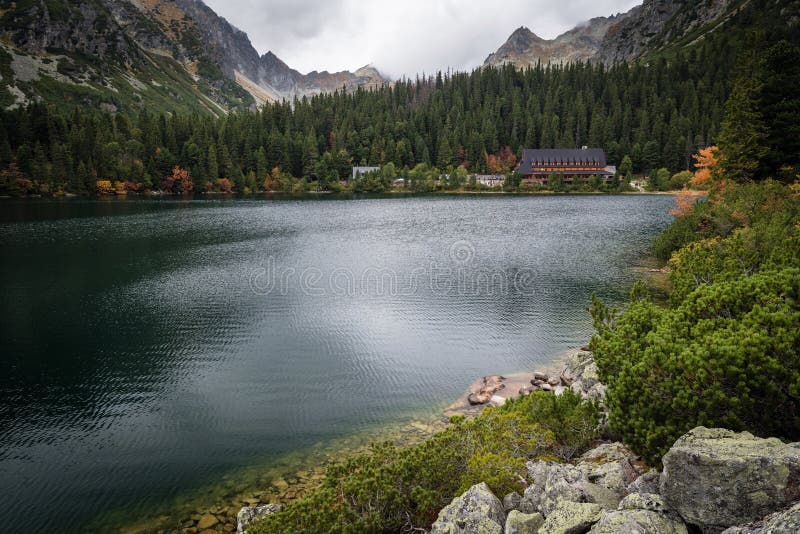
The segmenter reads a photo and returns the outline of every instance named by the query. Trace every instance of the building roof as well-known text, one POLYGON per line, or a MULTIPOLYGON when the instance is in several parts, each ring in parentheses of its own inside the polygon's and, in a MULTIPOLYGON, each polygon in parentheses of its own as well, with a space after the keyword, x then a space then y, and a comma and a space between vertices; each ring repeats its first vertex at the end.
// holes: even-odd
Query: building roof
POLYGON ((561 166, 590 165, 602 168, 606 166, 606 158, 603 149, 597 148, 583 148, 579 149, 527 149, 523 151, 522 159, 518 169, 521 174, 533 174, 532 166, 561 166))

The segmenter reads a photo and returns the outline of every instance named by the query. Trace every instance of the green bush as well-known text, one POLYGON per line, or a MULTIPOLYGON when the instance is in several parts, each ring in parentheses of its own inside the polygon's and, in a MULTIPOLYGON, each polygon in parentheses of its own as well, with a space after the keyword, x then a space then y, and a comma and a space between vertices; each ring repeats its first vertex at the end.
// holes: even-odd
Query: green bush
POLYGON ((255 533, 312 532, 360 533, 365 532, 392 532, 428 527, 435 520, 439 510, 475 483, 485 481, 498 495, 521 490, 520 479, 525 473, 525 461, 536 458, 567 459, 584 450, 598 437, 599 410, 595 404, 582 401, 578 394, 568 391, 560 397, 541 392, 509 402, 501 408, 488 408, 474 420, 456 416, 449 427, 420 444, 406 449, 398 449, 390 443, 373 445, 371 451, 330 467, 321 486, 304 497, 287 505, 277 514, 248 530, 255 533))
POLYGON ((655 257, 662 260, 667 260, 677 250, 689 243, 695 241, 700 238, 701 228, 706 227, 706 213, 709 207, 708 203, 702 202, 697 205, 692 213, 680 218, 676 218, 654 241, 652 247, 652 251, 655 257))
POLYGON ((694 173, 690 171, 681 171, 671 176, 669 183, 669 189, 674 191, 682 189, 687 186, 694 175, 694 173))
MULTIPOLYGON (((698 287, 675 309, 663 309, 646 300, 635 301, 607 328, 602 327, 592 343, 600 373, 608 387, 606 403, 610 410, 609 424, 629 445, 655 465, 679 436, 699 425, 750 431, 761 436, 778 436, 797 441, 800 434, 800 270, 796 268, 787 268, 698 287)), ((595 317, 599 316, 602 305, 595 303, 595 317)))
POLYGON ((622 314, 610 309, 594 297, 591 309, 597 331, 591 342, 602 380, 606 383, 610 426, 632 447, 654 465, 679 436, 698 425, 723 427, 794 440, 800 439, 800 220, 800 199, 794 189, 771 183, 734 187, 695 207, 692 213, 676 220, 661 239, 670 246, 685 243, 671 258, 672 293, 665 308, 651 302, 640 284, 634 287, 630 304, 622 314))

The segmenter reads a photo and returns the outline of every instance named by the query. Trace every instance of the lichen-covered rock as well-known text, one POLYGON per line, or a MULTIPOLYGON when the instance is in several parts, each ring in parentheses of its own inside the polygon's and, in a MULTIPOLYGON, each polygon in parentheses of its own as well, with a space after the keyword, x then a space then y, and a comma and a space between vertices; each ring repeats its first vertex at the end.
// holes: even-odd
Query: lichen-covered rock
MULTIPOLYGON (((586 398, 593 401, 604 401, 607 387, 601 383, 596 383, 590 387, 586 393, 586 398)), ((585 380, 583 384, 586 384, 585 380)))
POLYGON ((624 498, 619 504, 618 509, 621 510, 637 510, 635 509, 647 510, 662 513, 667 513, 669 509, 667 505, 659 495, 654 494, 632 493, 624 498))
MULTIPOLYGON (((545 491, 539 506, 540 511, 547 517, 552 513, 561 501, 567 501, 577 503, 588 502, 585 487, 589 482, 585 474, 576 467, 571 465, 552 464, 549 469, 545 485, 545 491)), ((525 496, 529 493, 526 489, 525 496)))
POLYGON ((620 499, 627 493, 627 486, 640 475, 630 462, 638 458, 635 454, 621 443, 605 443, 589 451, 580 457, 577 467, 587 474, 589 481, 614 491, 620 499))
POLYGON ((584 385, 584 388, 592 388, 596 384, 600 382, 597 364, 593 361, 587 365, 583 371, 580 377, 584 385))
POLYGON ((623 444, 619 442, 604 443, 585 453, 579 459, 579 463, 585 463, 604 464, 636 457, 634 453, 623 444))
POLYGON ((664 468, 660 478, 660 493, 667 504, 681 515, 685 522, 697 526, 705 532, 718 533, 729 527, 747 523, 782 508, 800 497, 800 444, 785 444, 776 438, 762 439, 745 432, 737 433, 727 430, 698 427, 678 439, 663 459, 664 468))
POLYGON ((503 507, 505 512, 507 513, 518 508, 523 498, 516 492, 512 492, 503 497, 503 507))
POLYGON ((585 472, 573 465, 544 462, 529 462, 527 465, 529 478, 531 483, 525 491, 518 509, 526 513, 542 512, 547 518, 562 500, 577 503, 593 503, 607 509, 615 509, 621 499, 615 492, 604 487, 590 482, 585 472))
POLYGON ((431 534, 503 534, 506 517, 501 501, 494 495, 484 482, 471 487, 468 491, 456 498, 439 513, 437 521, 432 525, 431 534))
POLYGON ((526 466, 527 468, 530 485, 524 492, 523 498, 518 507, 519 510, 525 513, 532 513, 540 511, 541 502, 544 498, 547 479, 550 468, 550 463, 542 461, 536 462, 527 462, 526 466))
POLYGON ((585 471, 589 480, 593 483, 604 487, 616 493, 619 498, 626 494, 627 487, 637 476, 631 465, 627 460, 626 460, 597 465, 587 464, 579 464, 579 468, 585 471))
POLYGON ((660 474, 654 471, 652 472, 644 473, 627 486, 627 493, 659 494, 659 482, 660 474))
POLYGON ((598 522, 594 524, 589 532, 593 534, 614 534, 627 533, 650 534, 688 534, 688 529, 681 521, 674 517, 648 510, 634 509, 608 512, 604 513, 598 522))
POLYGON ((569 355, 566 361, 566 370, 572 378, 577 378, 582 376, 587 366, 594 362, 593 355, 591 352, 585 351, 579 351, 569 355))
POLYGON ((732 527, 724 531, 723 534, 797 534, 800 530, 800 503, 798 503, 787 510, 775 513, 748 525, 742 526, 732 527))
POLYGON ((578 503, 567 501, 560 501, 559 503, 546 518, 544 523, 538 532, 542 534, 581 534, 587 532, 592 525, 599 520, 602 514, 602 508, 596 504, 590 503, 578 503))
POLYGON ((271 515, 279 511, 281 508, 281 504, 267 504, 267 505, 251 507, 244 507, 237 513, 237 534, 243 534, 249 525, 260 519, 264 519, 267 515, 271 515))
POLYGON ((543 516, 539 513, 527 514, 521 512, 517 510, 512 510, 507 517, 505 527, 505 534, 536 534, 544 522, 543 516))
POLYGON ((612 510, 617 508, 620 502, 620 498, 617 493, 605 487, 593 483, 589 483, 582 487, 585 492, 585 502, 598 504, 602 508, 612 510))

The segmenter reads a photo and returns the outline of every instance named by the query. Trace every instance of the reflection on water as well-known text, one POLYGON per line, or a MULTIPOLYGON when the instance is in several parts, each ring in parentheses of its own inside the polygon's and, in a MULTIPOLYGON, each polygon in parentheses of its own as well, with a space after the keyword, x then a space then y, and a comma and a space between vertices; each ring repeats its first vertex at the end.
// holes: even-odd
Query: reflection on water
POLYGON ((4 203, 0 205, 1 295, 0 352, 5 373, 0 374, 0 492, 5 496, 0 521, 13 529, 75 531, 109 510, 123 508, 133 516, 246 465, 368 429, 453 400, 476 376, 538 367, 561 350, 584 343, 592 330, 585 308, 591 291, 611 301, 623 301, 636 263, 656 233, 667 224, 671 198, 662 196, 510 197, 433 197, 344 200, 53 202, 4 203), (31 504, 47 503, 47 510, 31 518, 31 504))

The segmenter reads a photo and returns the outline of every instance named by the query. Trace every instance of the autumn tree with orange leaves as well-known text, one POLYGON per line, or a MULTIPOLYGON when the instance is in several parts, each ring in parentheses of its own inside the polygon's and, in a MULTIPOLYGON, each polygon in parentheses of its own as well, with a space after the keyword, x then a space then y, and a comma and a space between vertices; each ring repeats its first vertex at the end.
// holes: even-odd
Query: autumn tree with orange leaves
POLYGON ((691 186, 696 189, 709 189, 715 180, 716 171, 716 167, 718 163, 718 146, 710 146, 699 151, 698 154, 693 155, 696 171, 694 176, 690 182, 691 186))
POLYGON ((718 163, 718 146, 711 146, 700 150, 697 154, 693 155, 696 171, 689 183, 689 187, 685 187, 674 199, 676 206, 669 213, 676 217, 684 217, 690 214, 699 197, 703 194, 697 190, 707 191, 713 189, 719 189, 720 183, 716 176, 716 167, 718 163))
POLYGON ((192 192, 193 188, 193 183, 189 171, 176 165, 173 169, 172 174, 164 178, 162 182, 162 190, 178 194, 187 194, 192 192))
POLYGON ((506 146, 496 155, 485 153, 485 157, 488 169, 493 174, 506 174, 512 171, 516 166, 517 160, 516 156, 509 146, 506 146))

